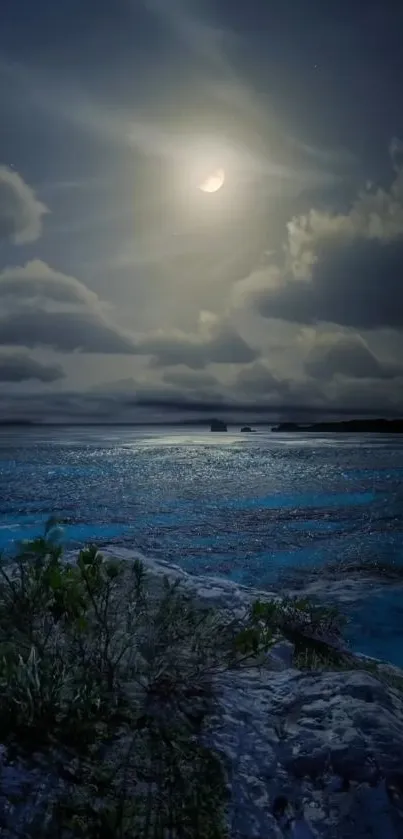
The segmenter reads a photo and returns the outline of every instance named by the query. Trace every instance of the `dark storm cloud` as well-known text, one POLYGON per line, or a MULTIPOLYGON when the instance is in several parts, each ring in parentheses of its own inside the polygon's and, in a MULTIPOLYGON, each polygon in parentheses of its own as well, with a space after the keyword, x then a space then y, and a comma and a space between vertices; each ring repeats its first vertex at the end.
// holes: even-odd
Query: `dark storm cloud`
POLYGON ((252 396, 256 396, 263 397, 270 393, 285 396, 289 391, 289 383, 277 377, 262 363, 256 363, 247 368, 242 369, 237 375, 236 384, 241 391, 252 396))
POLYGON ((156 387, 154 393, 150 392, 140 393, 131 399, 122 400, 122 403, 125 408, 158 408, 165 411, 172 412, 182 412, 186 414, 190 412, 211 413, 213 414, 220 411, 230 409, 237 410, 236 403, 227 401, 218 395, 204 397, 200 396, 183 394, 179 392, 175 393, 159 392, 156 387))
POLYGON ((237 373, 234 379, 226 383, 205 375, 202 371, 182 370, 165 372, 162 382, 147 383, 130 380, 123 380, 119 383, 112 383, 98 387, 92 392, 91 397, 113 403, 126 408, 147 407, 151 408, 159 406, 169 411, 182 411, 186 413, 193 410, 212 413, 222 410, 236 413, 240 412, 255 413, 260 416, 273 409, 280 409, 290 406, 294 411, 298 406, 303 412, 305 408, 324 404, 324 398, 317 399, 318 393, 314 382, 306 378, 300 381, 287 380, 276 376, 263 364, 257 362, 245 367, 237 373))
POLYGON ((403 236, 401 240, 389 241, 361 238, 345 241, 338 239, 321 243, 315 250, 316 261, 309 281, 297 281, 289 275, 281 285, 254 293, 254 303, 259 313, 268 318, 278 318, 298 323, 309 324, 328 322, 344 326, 367 329, 388 328, 402 329, 403 325, 403 288, 402 277, 403 255, 403 236))
POLYGON ((120 354, 134 354, 136 350, 134 339, 111 321, 106 314, 106 307, 96 294, 75 278, 55 270, 41 260, 32 260, 25 265, 5 268, 0 274, 0 297, 4 302, 3 316, 0 320, 0 344, 5 346, 48 347, 65 353, 77 351, 89 353, 120 354))
POLYGON ((358 194, 347 213, 331 213, 312 209, 305 215, 294 217, 288 224, 283 266, 274 266, 266 272, 266 282, 260 275, 260 287, 256 286, 253 274, 246 283, 254 307, 264 317, 311 325, 326 322, 346 327, 365 329, 391 328, 399 330, 403 329, 403 285, 402 281, 403 251, 403 170, 400 165, 402 144, 395 139, 389 150, 396 176, 388 190, 370 186, 358 194))
POLYGON ((114 381, 96 386, 88 392, 90 399, 99 399, 105 403, 115 404, 123 408, 141 406, 146 407, 161 404, 172 405, 173 410, 179 405, 216 405, 228 402, 236 403, 235 395, 229 394, 225 387, 214 378, 201 371, 181 370, 164 372, 163 381, 137 381, 132 378, 114 381), (175 373, 177 373, 180 380, 176 380, 175 373), (172 372, 172 382, 170 379, 169 372, 172 372))
POLYGON ((151 355, 156 366, 169 366, 184 365, 195 370, 205 368, 209 363, 238 364, 248 363, 259 357, 259 352, 248 344, 236 331, 230 324, 215 319, 200 330, 200 333, 195 335, 182 333, 161 334, 143 338, 138 343, 138 352, 144 354, 151 355))
POLYGON ((163 372, 162 380, 168 384, 186 389, 194 390, 202 388, 210 388, 217 385, 217 381, 214 376, 202 370, 191 370, 185 368, 181 369, 168 369, 163 372))
POLYGON ((64 370, 58 365, 49 365, 43 364, 32 358, 28 354, 21 352, 12 353, 8 352, 5 353, 0 351, 0 382, 7 383, 35 380, 44 383, 51 383, 64 378, 64 370))
POLYGON ((389 149, 390 155, 395 171, 399 173, 399 172, 403 170, 403 142, 399 138, 393 137, 389 149))
POLYGON ((337 374, 354 379, 394 379, 403 375, 403 365, 388 363, 380 361, 359 336, 335 336, 318 342, 309 353, 305 361, 305 368, 308 374, 320 380, 328 380, 337 374))
POLYGON ((44 422, 106 422, 110 423, 135 422, 178 422, 199 419, 207 424, 213 416, 221 416, 238 424, 247 419, 269 425, 278 419, 311 420, 316 417, 359 416, 398 416, 402 410, 402 399, 390 399, 390 393, 384 389, 385 382, 381 382, 378 388, 362 380, 360 388, 355 383, 333 398, 316 403, 308 399, 308 389, 305 395, 306 401, 289 399, 261 397, 252 399, 242 398, 238 395, 238 399, 227 394, 208 395, 186 394, 174 389, 158 386, 145 388, 138 386, 134 393, 120 394, 106 392, 97 394, 77 392, 22 394, 4 394, 2 401, 2 418, 21 418, 44 422))
POLYGON ((116 327, 105 320, 99 315, 90 311, 70 312, 55 312, 32 308, 12 313, 0 319, 0 341, 1 345, 36 347, 47 347, 64 352, 79 351, 89 353, 122 354, 133 354, 135 350, 134 342, 116 327))
POLYGON ((15 244, 24 244, 37 240, 41 234, 42 228, 42 216, 47 212, 47 208, 37 199, 32 189, 28 186, 17 172, 5 166, 0 166, 0 241, 8 241, 15 244))
POLYGON ((6 268, 0 272, 0 297, 8 297, 17 300, 29 300, 39 297, 59 303, 94 306, 99 302, 96 294, 92 292, 81 282, 74 278, 55 270, 41 260, 36 259, 28 262, 23 266, 14 266, 6 268))
POLYGON ((64 352, 79 351, 89 353, 149 355, 153 366, 159 367, 184 365, 195 370, 201 370, 211 363, 247 363, 257 358, 258 354, 238 333, 228 321, 222 320, 210 313, 201 313, 197 332, 164 331, 136 336, 119 328, 110 318, 106 306, 97 295, 75 278, 55 270, 41 260, 32 260, 24 266, 10 267, 0 272, 0 297, 6 302, 0 325, 0 344, 7 346, 47 347, 64 352))
POLYGON ((206 396, 185 394, 177 389, 160 386, 153 386, 136 385, 136 390, 124 393, 108 392, 105 385, 105 391, 99 393, 65 392, 61 393, 15 394, 4 395, 2 403, 2 417, 21 417, 42 421, 65 421, 128 422, 135 421, 142 418, 173 421, 194 414, 208 417, 230 408, 234 408, 234 402, 219 395, 206 396))
POLYGON ((304 378, 298 379, 290 377, 286 378, 275 374, 265 364, 258 362, 242 370, 238 374, 236 380, 236 388, 239 398, 248 399, 255 403, 260 403, 264 405, 292 411, 317 410, 325 406, 326 402, 325 395, 312 378, 304 378))
POLYGON ((41 260, 32 260, 25 265, 9 267, 0 272, 0 298, 5 302, 0 324, 0 346, 48 347, 65 353, 77 351, 88 353, 119 354, 136 354, 136 346, 133 336, 120 329, 108 316, 107 307, 94 292, 76 278, 57 271, 41 260))

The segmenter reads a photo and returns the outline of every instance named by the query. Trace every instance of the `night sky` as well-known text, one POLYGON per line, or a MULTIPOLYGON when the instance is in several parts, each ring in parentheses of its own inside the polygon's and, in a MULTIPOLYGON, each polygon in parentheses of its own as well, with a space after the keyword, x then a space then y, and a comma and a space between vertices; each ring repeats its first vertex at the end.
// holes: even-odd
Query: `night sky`
POLYGON ((403 3, 391 0, 339 0, 335 3, 312 0, 48 0, 0 0, 0 418, 115 421, 174 420, 218 413, 228 416, 283 418, 403 414, 403 3))

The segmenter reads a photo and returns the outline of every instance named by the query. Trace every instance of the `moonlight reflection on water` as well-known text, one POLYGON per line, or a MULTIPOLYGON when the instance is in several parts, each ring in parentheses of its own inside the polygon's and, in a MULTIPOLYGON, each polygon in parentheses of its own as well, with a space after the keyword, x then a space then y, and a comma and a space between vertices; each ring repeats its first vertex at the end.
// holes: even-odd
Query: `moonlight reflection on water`
POLYGON ((326 570, 328 563, 358 562, 369 559, 403 563, 403 437, 276 435, 262 432, 246 437, 237 433, 214 436, 202 429, 188 432, 166 429, 156 432, 137 429, 46 428, 0 431, 0 547, 10 546, 14 540, 37 535, 47 517, 54 514, 65 521, 65 539, 72 547, 87 542, 124 545, 175 562, 196 573, 224 575, 238 582, 259 587, 299 589, 302 581, 317 596, 340 601, 352 619, 347 631, 356 649, 403 664, 403 598, 398 584, 361 579, 354 590, 354 581, 326 570))

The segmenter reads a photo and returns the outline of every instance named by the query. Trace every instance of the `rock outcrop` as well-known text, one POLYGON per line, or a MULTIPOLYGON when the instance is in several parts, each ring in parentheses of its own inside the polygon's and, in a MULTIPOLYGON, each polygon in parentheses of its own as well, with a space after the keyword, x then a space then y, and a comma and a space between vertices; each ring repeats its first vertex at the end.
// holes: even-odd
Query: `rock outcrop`
POLYGON ((287 668, 280 672, 271 672, 269 660, 267 669, 223 673, 217 681, 219 696, 217 713, 211 721, 208 742, 223 755, 229 773, 231 801, 229 816, 231 837, 292 837, 304 839, 359 839, 371 836, 381 839, 399 839, 403 834, 403 772, 401 765, 403 742, 403 698, 366 672, 333 673, 329 672, 303 673, 287 668), (275 804, 280 795, 287 803, 282 818, 276 817, 275 804), (291 819, 290 832, 284 830, 291 819))
MULTIPOLYGON (((293 664, 294 647, 289 641, 280 640, 257 666, 247 665, 217 673, 214 678, 215 706, 202 735, 205 743, 219 752, 227 773, 229 798, 228 825, 230 839, 390 839, 403 839, 403 693, 397 687, 389 686, 364 669, 364 662, 356 656, 351 670, 335 671, 330 670, 300 671, 293 664)), ((6 839, 22 834, 46 806, 46 799, 54 794, 60 782, 54 761, 46 763, 39 757, 34 766, 12 758, 0 746, 0 833, 6 839)), ((270 599, 271 594, 249 589, 219 578, 192 576, 173 564, 145 559, 145 565, 157 588, 166 576, 171 580, 181 579, 183 588, 206 604, 241 616, 254 598, 270 599)), ((131 559, 137 556, 133 551, 111 548, 110 555, 131 559)))
MULTIPOLYGON (((230 839, 362 839, 403 839, 403 690, 388 686, 364 669, 364 660, 357 656, 351 671, 299 671, 293 665, 293 647, 288 641, 281 641, 272 648, 263 665, 224 672, 216 677, 217 706, 206 731, 206 742, 220 753, 227 769, 230 800, 228 819, 230 839), (279 798, 287 805, 277 808, 279 798)), ((207 604, 241 616, 253 599, 270 599, 274 596, 266 591, 252 590, 221 578, 194 576, 171 564, 147 560, 148 568, 157 577, 165 573, 171 580, 180 578, 183 586, 207 604)))
POLYGON ((213 432, 227 432, 227 427, 226 423, 222 421, 217 419, 213 419, 211 422, 210 430, 213 432))

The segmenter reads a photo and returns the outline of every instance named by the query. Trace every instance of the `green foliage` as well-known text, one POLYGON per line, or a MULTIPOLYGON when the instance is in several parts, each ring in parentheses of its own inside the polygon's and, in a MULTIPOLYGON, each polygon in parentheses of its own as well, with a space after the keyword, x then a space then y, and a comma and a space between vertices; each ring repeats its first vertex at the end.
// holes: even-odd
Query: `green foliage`
POLYGON ((197 735, 212 702, 211 676, 226 658, 234 631, 212 610, 199 608, 170 581, 150 583, 142 563, 112 560, 104 557, 93 545, 80 552, 75 562, 64 561, 61 548, 53 539, 56 523, 52 520, 42 538, 23 544, 14 561, 0 560, 0 741, 28 753, 51 750, 62 755, 60 773, 65 779, 65 794, 59 795, 49 821, 51 837, 66 829, 68 836, 95 839, 102 837, 162 837, 166 829, 185 837, 220 839, 224 834, 225 785, 219 760, 198 742, 197 735), (75 771, 65 771, 70 764, 75 771))
POLYGON ((249 659, 251 663, 255 663, 263 653, 267 652, 275 640, 274 625, 271 619, 273 604, 256 601, 251 606, 249 615, 245 623, 236 634, 233 643, 233 656, 232 665, 242 663, 249 659))
POLYGON ((337 611, 313 605, 308 600, 298 599, 253 603, 245 620, 231 620, 219 611, 201 606, 168 579, 149 578, 142 563, 105 558, 94 545, 83 549, 74 561, 66 561, 57 539, 57 521, 51 520, 42 538, 23 544, 14 561, 0 560, 0 741, 17 750, 60 755, 58 770, 63 786, 39 835, 67 839, 163 839, 167 836, 200 839, 221 839, 225 834, 224 814, 226 797, 223 771, 217 757, 199 742, 205 716, 214 706, 212 679, 217 671, 243 664, 257 665, 276 640, 283 636, 294 642, 298 667, 341 666, 341 657, 331 639, 339 639, 343 621, 337 611))
POLYGON ((235 647, 245 657, 256 657, 263 652, 267 652, 275 641, 284 636, 295 645, 295 665, 307 669, 314 669, 320 666, 334 666, 347 657, 336 648, 346 619, 334 608, 317 606, 307 599, 297 598, 283 598, 282 600, 266 602, 256 601, 252 604, 247 622, 237 635, 235 641, 235 647))
POLYGON ((14 728, 25 734, 36 731, 36 736, 43 728, 55 723, 55 710, 60 704, 62 687, 65 673, 62 662, 55 660, 49 668, 49 662, 39 656, 36 647, 32 646, 29 654, 26 659, 11 649, 3 656, 0 662, 1 720, 1 729, 3 737, 8 735, 14 728))
POLYGON ((254 662, 261 652, 266 652, 279 637, 285 637, 294 644, 294 665, 298 670, 361 670, 369 672, 390 688, 403 691, 403 679, 396 668, 368 659, 355 656, 338 643, 342 637, 342 631, 346 623, 346 618, 334 607, 327 607, 314 604, 307 598, 283 598, 282 600, 266 602, 256 601, 252 604, 246 624, 235 637, 235 647, 242 655, 241 661, 247 658, 254 662))
POLYGON ((217 758, 209 751, 190 738, 186 730, 167 727, 162 731, 149 723, 129 737, 120 765, 114 766, 114 774, 93 764, 82 786, 77 787, 73 796, 66 796, 59 803, 59 819, 62 811, 63 823, 71 829, 74 837, 103 837, 110 839, 117 837, 151 839, 177 834, 189 838, 221 839, 225 833, 222 804, 226 796, 221 766, 217 758))

